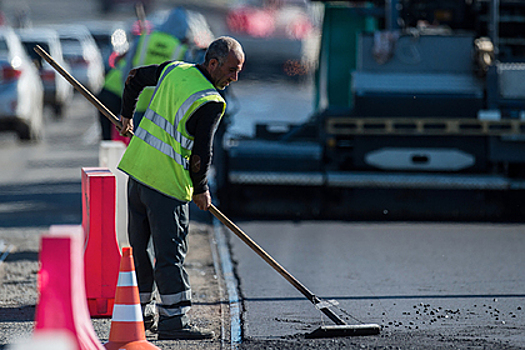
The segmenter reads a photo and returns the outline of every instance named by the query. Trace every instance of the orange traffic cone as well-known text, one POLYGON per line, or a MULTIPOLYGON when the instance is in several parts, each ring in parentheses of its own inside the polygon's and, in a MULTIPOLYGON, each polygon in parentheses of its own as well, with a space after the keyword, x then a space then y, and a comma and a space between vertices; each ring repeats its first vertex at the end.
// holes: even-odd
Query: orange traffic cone
POLYGON ((145 335, 145 331, 141 309, 139 294, 131 247, 124 247, 122 251, 122 258, 120 264, 120 269, 115 298, 110 331, 109 340, 104 346, 107 350, 141 350, 160 349, 146 340, 145 335))

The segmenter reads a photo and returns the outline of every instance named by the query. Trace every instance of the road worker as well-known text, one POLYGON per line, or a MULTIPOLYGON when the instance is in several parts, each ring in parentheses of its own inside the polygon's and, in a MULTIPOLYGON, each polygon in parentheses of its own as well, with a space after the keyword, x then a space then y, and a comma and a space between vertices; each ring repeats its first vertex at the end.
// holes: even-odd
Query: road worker
POLYGON ((196 65, 180 61, 168 61, 159 65, 149 65, 132 69, 126 81, 122 101, 121 118, 123 135, 134 129, 133 111, 140 92, 147 86, 155 86, 155 90, 144 116, 137 128, 118 167, 129 175, 128 191, 129 241, 132 246, 140 294, 141 304, 146 305, 152 301, 155 283, 161 299, 158 304, 158 339, 204 339, 213 337, 213 331, 198 328, 190 324, 187 315, 191 305, 191 290, 187 274, 183 266, 188 247, 189 203, 192 199, 200 210, 207 210, 212 202, 206 177, 210 167, 214 133, 226 108, 226 102, 219 92, 238 79, 238 75, 244 64, 244 52, 239 42, 230 37, 219 37, 210 44, 205 54, 204 63, 196 65), (153 267, 147 249, 151 237, 153 245, 155 263, 153 267))
MULTIPOLYGON (((137 36, 126 56, 119 61, 117 65, 107 73, 104 86, 98 97, 114 114, 118 114, 120 110, 121 98, 127 73, 134 67, 160 63, 170 60, 183 60, 187 62, 198 62, 200 49, 190 41, 189 12, 181 7, 175 7, 169 14, 164 22, 157 28, 150 33, 145 32, 137 36)), ((134 118, 137 126, 147 108, 153 92, 153 88, 147 86, 140 96, 136 106, 134 118)), ((113 128, 105 116, 99 113, 102 130, 102 139, 109 140, 116 138, 112 134, 113 128)))

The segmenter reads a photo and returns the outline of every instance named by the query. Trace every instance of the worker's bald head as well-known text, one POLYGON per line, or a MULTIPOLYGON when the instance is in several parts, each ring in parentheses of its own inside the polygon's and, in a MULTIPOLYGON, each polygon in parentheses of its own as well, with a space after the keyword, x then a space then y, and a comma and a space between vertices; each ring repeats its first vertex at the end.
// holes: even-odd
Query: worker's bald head
POLYGON ((209 46, 206 52, 205 57, 204 65, 207 67, 212 59, 216 59, 219 63, 220 66, 225 62, 231 52, 240 60, 244 62, 244 52, 241 45, 238 41, 231 37, 227 36, 221 36, 213 41, 209 46))
POLYGON ((210 44, 205 56, 205 61, 202 67, 208 72, 210 80, 217 89, 222 90, 232 82, 237 81, 239 73, 242 69, 244 64, 244 53, 241 46, 238 41, 230 37, 224 36, 215 40, 210 44))

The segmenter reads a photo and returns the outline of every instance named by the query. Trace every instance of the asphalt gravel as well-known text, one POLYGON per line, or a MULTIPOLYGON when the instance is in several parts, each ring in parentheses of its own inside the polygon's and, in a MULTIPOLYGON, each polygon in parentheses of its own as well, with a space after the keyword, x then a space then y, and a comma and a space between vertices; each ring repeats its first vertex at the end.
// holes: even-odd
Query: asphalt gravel
MULTIPOLYGON (((4 263, 0 264, 0 286, 1 290, 0 305, 0 349, 8 349, 17 344, 22 344, 32 337, 34 326, 34 320, 35 310, 38 303, 37 276, 39 267, 38 258, 41 234, 47 231, 47 226, 38 228, 10 228, 0 229, 0 240, 15 247, 14 251, 7 256, 4 263)), ((229 327, 223 322, 229 322, 228 303, 224 301, 224 296, 220 273, 217 273, 217 264, 211 250, 215 249, 212 229, 210 225, 192 222, 190 226, 190 246, 187 258, 186 265, 192 286, 192 293, 193 305, 189 315, 193 324, 213 330, 215 334, 214 339, 198 341, 157 341, 154 334, 147 332, 147 339, 159 348, 166 350, 189 349, 223 349, 229 340, 229 327)), ((111 319, 92 318, 91 320, 95 331, 102 344, 108 341, 111 324, 111 319)))

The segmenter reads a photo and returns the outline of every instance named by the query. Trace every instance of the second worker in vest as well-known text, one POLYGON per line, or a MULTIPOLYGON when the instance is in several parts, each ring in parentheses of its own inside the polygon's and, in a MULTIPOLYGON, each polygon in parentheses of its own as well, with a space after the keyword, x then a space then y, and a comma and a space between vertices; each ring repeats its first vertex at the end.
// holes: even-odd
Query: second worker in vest
MULTIPOLYGON (((183 60, 187 62, 197 63, 204 48, 197 46, 197 43, 193 40, 189 23, 194 13, 180 7, 176 7, 170 11, 165 21, 151 33, 143 32, 134 40, 130 49, 122 59, 106 74, 104 86, 97 97, 102 102, 115 114, 119 113, 124 84, 128 72, 135 67, 162 63, 169 60, 183 60)), ((141 94, 137 102, 134 115, 135 123, 138 125, 146 110, 153 93, 153 88, 147 87, 141 94)), ((111 140, 114 129, 111 123, 103 114, 99 112, 103 140, 111 140)))
POLYGON ((191 289, 187 274, 183 265, 188 248, 189 216, 189 202, 193 200, 200 210, 207 210, 212 202, 207 182, 207 175, 211 162, 214 133, 226 108, 226 102, 218 91, 237 80, 244 63, 245 56, 240 43, 230 37, 219 37, 208 46, 203 63, 197 65, 179 61, 169 61, 159 65, 151 65, 132 69, 126 81, 122 101, 121 119, 123 126, 121 130, 122 135, 133 129, 133 112, 140 92, 147 86, 156 86, 150 103, 119 165, 119 169, 129 175, 128 191, 129 239, 133 252, 141 302, 144 307, 152 301, 155 283, 161 300, 157 305, 158 319, 158 339, 204 339, 213 337, 213 332, 190 325, 187 315, 191 305, 191 289), (155 262, 153 267, 147 251, 148 242, 151 236, 153 243, 155 262))

